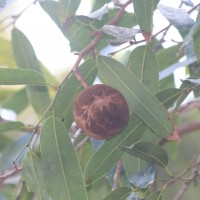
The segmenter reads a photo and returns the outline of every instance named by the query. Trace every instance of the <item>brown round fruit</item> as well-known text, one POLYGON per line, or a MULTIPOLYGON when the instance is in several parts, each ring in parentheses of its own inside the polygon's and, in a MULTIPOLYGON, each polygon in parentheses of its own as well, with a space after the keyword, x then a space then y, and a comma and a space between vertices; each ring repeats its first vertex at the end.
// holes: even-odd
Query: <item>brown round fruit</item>
POLYGON ((129 111, 127 103, 124 97, 119 91, 112 87, 105 85, 99 84, 91 86, 84 90, 79 93, 76 97, 74 101, 73 110, 74 119, 78 127, 82 129, 85 133, 97 139, 108 139, 116 135, 122 131, 126 126, 128 122, 129 118, 129 111))

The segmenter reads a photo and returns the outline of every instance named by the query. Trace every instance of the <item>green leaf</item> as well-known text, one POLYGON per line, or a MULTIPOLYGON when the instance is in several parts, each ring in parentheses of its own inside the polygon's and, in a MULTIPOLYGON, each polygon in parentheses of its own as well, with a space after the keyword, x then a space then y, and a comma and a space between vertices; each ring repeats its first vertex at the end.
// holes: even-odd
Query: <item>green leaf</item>
POLYGON ((162 192, 158 191, 153 193, 152 193, 144 200, 162 200, 163 199, 163 195, 162 192))
POLYGON ((154 0, 134 0, 133 4, 134 6, 134 10, 138 23, 140 27, 143 31, 151 33, 152 31, 153 18, 154 4, 154 0))
MULTIPOLYGON (((56 95, 55 100, 52 107, 54 111, 54 115, 61 120, 62 118, 62 120, 65 125, 67 129, 69 129, 73 121, 72 111, 73 109, 73 103, 74 99, 76 96, 83 88, 82 86, 73 73, 68 79, 66 79, 60 88, 56 95)), ((79 71, 85 79, 89 85, 93 83, 94 79, 96 78, 97 72, 96 63, 95 59, 90 59, 86 61, 79 67, 79 71)))
POLYGON ((71 51, 80 51, 90 44, 94 37, 95 36, 91 36, 91 32, 95 30, 92 29, 92 23, 96 20, 92 20, 87 17, 83 16, 75 16, 74 18, 69 21, 64 29, 62 30, 64 35, 65 35, 70 42, 70 45, 71 51))
MULTIPOLYGON (((200 76, 199 64, 198 61, 194 63, 193 63, 188 66, 189 72, 190 77, 197 78, 199 78, 200 76)), ((200 96, 200 87, 196 87, 196 88, 194 87, 193 91, 194 95, 196 98, 200 96)))
POLYGON ((47 84, 43 76, 38 72, 33 70, 27 69, 16 69, 4 68, 0 68, 0 85, 35 85, 42 86, 47 85, 47 84))
POLYGON ((14 111, 18 114, 24 110, 28 105, 29 103, 25 88, 22 89, 16 92, 10 97, 5 101, 3 102, 2 107, 3 108, 9 109, 14 111))
MULTIPOLYGON (((14 28, 12 32, 12 37, 13 49, 15 56, 17 64, 20 68, 25 69, 31 69, 36 71, 42 74, 42 70, 40 66, 40 64, 36 57, 34 50, 30 42, 27 38, 22 32, 15 28, 14 28)), ((48 92, 48 88, 46 86, 42 87, 34 86, 27 86, 27 95, 32 105, 36 112, 40 115, 42 115, 49 105, 50 103, 50 97, 48 92)))
POLYGON ((180 47, 179 45, 174 45, 176 46, 172 46, 166 49, 162 49, 160 50, 156 53, 156 57, 158 62, 159 68, 160 71, 166 68, 176 62, 180 59, 181 55, 177 55, 178 53, 178 51, 180 47))
POLYGON ((93 39, 93 38, 90 33, 95 30, 92 29, 92 25, 95 20, 92 20, 87 17, 83 16, 75 16, 68 21, 64 26, 61 26, 56 12, 58 5, 58 3, 54 1, 46 1, 44 2, 40 2, 41 7, 43 8, 59 28, 64 35, 70 42, 71 51, 80 51, 88 45, 93 39))
POLYGON ((130 147, 124 147, 126 146, 121 147, 123 150, 130 154, 146 161, 149 162, 153 160, 157 162, 160 166, 166 168, 166 167, 168 163, 168 156, 164 149, 163 149, 159 146, 153 143, 149 142, 140 142, 130 147))
POLYGON ((142 170, 147 164, 147 162, 138 158, 133 156, 130 154, 126 152, 125 152, 123 156, 123 164, 126 174, 128 178, 132 176, 130 175, 137 173, 137 172, 142 170))
POLYGON ((65 24, 67 21, 69 17, 74 16, 79 6, 80 2, 80 0, 58 0, 58 16, 61 24, 65 24))
MULTIPOLYGON (((118 11, 117 9, 111 10, 110 9, 109 13, 104 16, 101 21, 97 20, 92 20, 84 16, 76 16, 67 23, 65 27, 60 25, 58 17, 55 11, 57 8, 57 2, 47 0, 49 1, 40 2, 41 6, 44 10, 51 18, 70 42, 70 46, 72 51, 80 51, 88 45, 94 38, 90 33, 96 30, 96 29, 100 29, 104 24, 106 24, 114 18, 118 11)), ((120 21, 118 25, 122 26, 131 27, 135 25, 136 25, 136 20, 134 14, 125 12, 123 17, 120 21)), ((101 49, 107 45, 106 41, 104 40, 105 36, 103 36, 101 41, 100 41, 96 47, 96 48, 100 50, 101 49)))
MULTIPOLYGON (((174 63, 178 62, 179 58, 180 60, 181 55, 176 56, 180 47, 179 45, 175 45, 175 46, 170 47, 166 49, 162 49, 160 50, 156 53, 156 57, 158 62, 159 67, 159 71, 160 71, 165 69, 174 63)), ((160 81, 160 89, 162 90, 166 89, 170 87, 174 87, 175 86, 174 81, 174 75, 169 75, 171 76, 167 77, 160 81)))
POLYGON ((155 94, 156 92, 157 94, 159 86, 158 83, 158 77, 159 69, 155 54, 154 53, 150 47, 146 45, 142 46, 140 46, 134 49, 130 55, 129 58, 128 67, 138 78, 151 92, 155 94))
POLYGON ((111 189, 111 185, 108 180, 104 177, 102 177, 99 181, 95 182, 92 186, 87 188, 88 199, 91 200, 96 199, 98 196, 98 199, 103 199, 109 192, 110 194, 111 189))
POLYGON ((24 157, 22 165, 22 176, 25 181, 26 181, 26 185, 28 189, 28 191, 31 191, 36 193, 39 200, 49 199, 49 192, 48 183, 49 185, 48 179, 48 175, 44 164, 42 160, 38 157, 31 151, 29 151, 25 157, 24 157))
POLYGON ((13 130, 23 128, 26 126, 22 123, 20 122, 6 122, 4 123, 0 123, 0 133, 7 132, 5 131, 13 130))
POLYGON ((172 116, 175 115, 176 112, 182 103, 186 98, 192 90, 191 91, 191 86, 194 86, 192 85, 194 84, 189 81, 185 80, 180 87, 180 88, 182 91, 181 95, 178 97, 176 103, 175 108, 174 108, 172 113, 171 114, 172 116))
POLYGON ((157 94, 156 96, 159 100, 165 107, 167 109, 171 107, 176 101, 183 92, 182 90, 174 88, 169 88, 167 89, 162 91, 157 94))
POLYGON ((49 117, 46 121, 43 126, 41 132, 41 138, 40 143, 42 158, 44 160, 46 167, 49 172, 50 184, 50 193, 53 200, 63 199, 70 200, 87 200, 87 197, 82 173, 78 159, 72 144, 68 135, 67 129, 64 126, 58 119, 54 117, 49 117))
POLYGON ((157 3, 158 4, 160 0, 154 0, 154 9, 158 8, 157 7, 157 3))
POLYGON ((47 0, 43 1, 39 1, 39 3, 41 7, 49 16, 60 29, 62 30, 62 25, 60 23, 57 12, 58 4, 58 3, 59 2, 50 0, 47 0))
POLYGON ((127 187, 121 187, 113 191, 104 198, 103 200, 126 200, 128 196, 132 191, 131 188, 127 187))
POLYGON ((96 181, 115 166, 124 153, 120 148, 121 146, 126 145, 130 145, 138 141, 142 136, 144 132, 146 126, 133 114, 131 114, 128 125, 123 131, 123 132, 118 135, 110 140, 106 140, 99 150, 97 151, 89 161, 86 167, 85 172, 85 179, 88 184, 94 183, 96 181))
POLYGON ((185 37, 180 48, 180 50, 182 49, 192 41, 193 41, 194 34, 195 35, 197 34, 198 35, 200 28, 200 20, 197 20, 189 31, 187 35, 185 37))
POLYGON ((166 110, 163 106, 153 94, 142 84, 134 74, 120 63, 112 58, 104 57, 97 57, 97 66, 99 70, 101 78, 105 83, 114 87, 120 91, 125 97, 127 101, 129 108, 130 113, 134 112, 139 116, 141 120, 145 122, 153 131, 159 134, 167 134, 171 133, 171 129, 166 110))
POLYGON ((194 49, 196 56, 199 61, 200 57, 200 35, 199 37, 200 31, 200 27, 196 33, 195 31, 195 34, 193 36, 193 41, 194 49))

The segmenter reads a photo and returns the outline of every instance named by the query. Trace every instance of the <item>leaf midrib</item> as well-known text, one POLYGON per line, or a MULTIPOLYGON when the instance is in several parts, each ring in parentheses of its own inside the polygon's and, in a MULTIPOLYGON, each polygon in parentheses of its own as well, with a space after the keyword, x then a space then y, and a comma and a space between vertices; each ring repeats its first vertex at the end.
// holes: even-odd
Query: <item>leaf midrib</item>
POLYGON ((157 119, 156 116, 151 112, 153 111, 149 110, 149 108, 144 105, 143 102, 138 99, 138 98, 133 92, 126 84, 112 69, 113 68, 109 67, 109 66, 103 59, 102 62, 104 62, 104 63, 113 74, 120 80, 123 84, 130 92, 143 106, 158 122, 160 122, 160 123, 164 128, 165 126, 165 131, 166 129, 169 133, 171 131, 169 130, 168 129, 165 125, 163 125, 162 121, 160 121, 158 117, 157 119))

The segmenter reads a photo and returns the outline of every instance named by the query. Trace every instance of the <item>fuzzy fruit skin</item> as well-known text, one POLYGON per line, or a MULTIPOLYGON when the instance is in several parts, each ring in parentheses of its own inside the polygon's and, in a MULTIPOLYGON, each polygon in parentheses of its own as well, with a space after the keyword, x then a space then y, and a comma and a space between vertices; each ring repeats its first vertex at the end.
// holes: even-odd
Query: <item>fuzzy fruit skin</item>
POLYGON ((113 137, 121 132, 127 125, 129 118, 129 109, 126 100, 120 92, 114 88, 107 85, 100 84, 96 84, 85 89, 79 93, 76 97, 74 101, 73 110, 74 119, 78 127, 82 129, 85 133, 97 139, 108 139, 113 137))

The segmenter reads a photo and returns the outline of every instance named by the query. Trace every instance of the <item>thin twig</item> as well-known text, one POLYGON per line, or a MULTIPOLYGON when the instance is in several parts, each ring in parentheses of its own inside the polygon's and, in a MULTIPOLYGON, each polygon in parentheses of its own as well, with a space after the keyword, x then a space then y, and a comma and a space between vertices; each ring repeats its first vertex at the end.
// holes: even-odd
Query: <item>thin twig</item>
POLYGON ((192 177, 187 181, 183 184, 183 185, 178 191, 174 197, 173 200, 181 200, 183 196, 189 188, 194 181, 199 178, 199 174, 198 171, 195 170, 192 177))
POLYGON ((197 160, 195 161, 197 162, 195 162, 190 166, 186 169, 182 171, 179 175, 170 180, 165 184, 164 189, 166 189, 172 185, 174 183, 181 178, 186 174, 192 169, 199 165, 200 165, 200 156, 198 156, 197 160))
POLYGON ((14 19, 13 20, 13 21, 8 24, 0 30, 0 32, 5 30, 6 29, 10 26, 15 24, 18 19, 31 5, 35 4, 38 0, 35 0, 29 4, 20 12, 16 15, 7 16, 0 20, 0 24, 1 23, 10 18, 14 19))
MULTIPOLYGON (((97 44, 100 40, 103 34, 103 32, 104 31, 100 30, 95 34, 95 37, 91 43, 81 51, 77 54, 79 55, 73 67, 72 68, 71 72, 68 74, 74 73, 74 74, 79 81, 85 89, 86 88, 88 87, 88 85, 78 70, 78 68, 82 60, 87 53, 91 51, 95 48, 97 44)), ((111 25, 116 25, 120 20, 124 14, 125 13, 125 9, 128 5, 132 3, 132 0, 128 0, 124 5, 122 5, 120 9, 116 15, 108 24, 111 25)), ((69 75, 62 81, 61 86, 65 80, 68 79, 69 75)))
POLYGON ((20 200, 21 198, 22 193, 25 186, 25 182, 26 181, 22 180, 19 186, 19 190, 18 188, 17 194, 15 200, 20 200))
POLYGON ((113 180, 113 182, 112 191, 116 189, 117 189, 119 180, 121 175, 121 171, 123 166, 123 162, 124 161, 120 160, 117 165, 113 180))
POLYGON ((199 3, 187 12, 189 13, 189 14, 199 7, 200 5, 200 3, 199 3))
POLYGON ((7 179, 10 177, 15 175, 22 171, 22 167, 15 167, 14 169, 5 174, 0 176, 0 184, 1 184, 7 179))
POLYGON ((83 140, 78 143, 75 148, 76 151, 80 149, 89 139, 91 137, 87 136, 83 139, 83 140))

